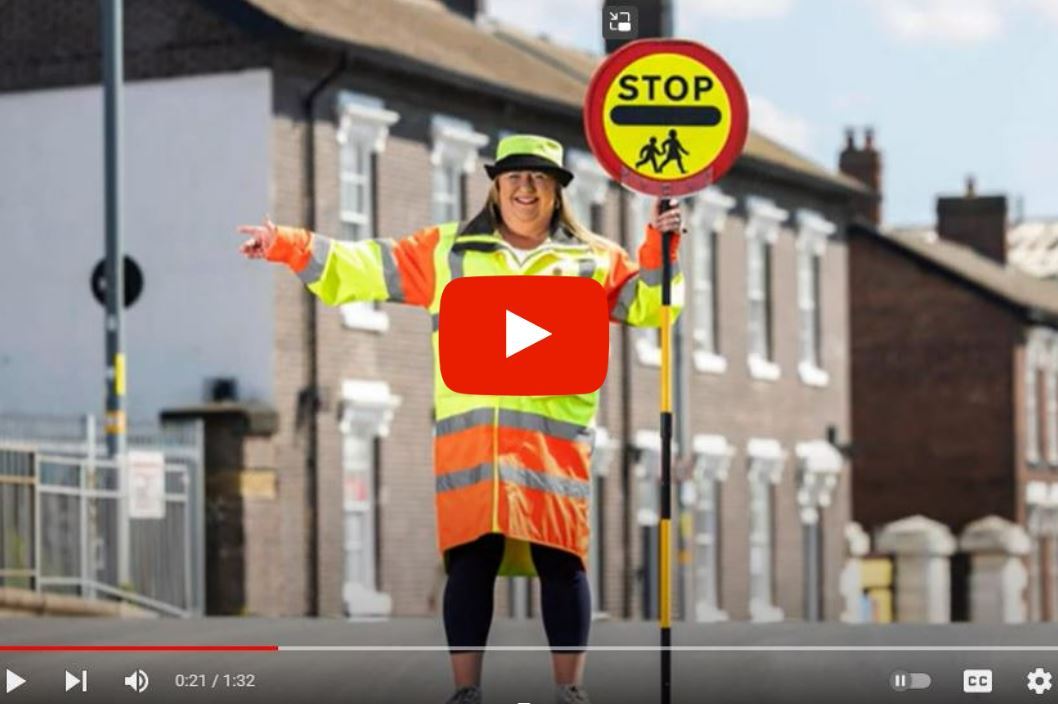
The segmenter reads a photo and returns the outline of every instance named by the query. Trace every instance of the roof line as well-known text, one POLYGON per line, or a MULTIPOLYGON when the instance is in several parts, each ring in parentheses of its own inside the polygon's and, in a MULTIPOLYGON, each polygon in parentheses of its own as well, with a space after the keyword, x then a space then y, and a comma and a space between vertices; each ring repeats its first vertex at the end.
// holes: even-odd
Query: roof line
POLYGON ((316 33, 307 32, 302 34, 308 43, 332 50, 343 49, 351 57, 363 60, 382 69, 402 71, 412 75, 442 81, 452 86, 480 93, 489 97, 505 99, 531 108, 564 116, 579 116, 581 108, 540 95, 511 89, 503 85, 476 78, 463 73, 413 58, 401 53, 367 46, 337 39, 316 33))
MULTIPOLYGON (((440 82, 488 97, 507 101, 542 114, 581 121, 581 105, 561 101, 547 96, 520 90, 453 70, 447 66, 416 59, 398 51, 373 47, 294 26, 246 0, 236 3, 213 0, 197 0, 222 13, 230 20, 251 31, 261 32, 270 37, 302 42, 332 51, 343 51, 352 58, 362 60, 384 70, 396 71, 440 82)), ((734 168, 735 173, 744 169, 826 193, 879 197, 870 189, 834 173, 829 178, 761 157, 743 152, 734 168)), ((553 69, 560 70, 564 76, 584 84, 588 79, 570 67, 563 67, 560 59, 550 57, 546 60, 533 48, 503 32, 502 37, 495 33, 491 34, 496 40, 553 69)))
POLYGON ((538 60, 563 73, 574 80, 582 81, 586 80, 585 75, 561 61, 538 50, 530 44, 498 24, 494 29, 494 35, 502 40, 531 55, 538 60))
POLYGON ((739 164, 753 169, 781 180, 792 180, 801 185, 808 184, 815 186, 818 190, 846 195, 853 195, 864 197, 879 198, 878 194, 867 187, 844 183, 835 179, 829 179, 804 171, 799 170, 774 161, 769 160, 743 152, 735 164, 734 170, 738 169, 739 164))
POLYGON ((846 226, 846 232, 850 235, 863 235, 915 260, 922 263, 953 280, 963 284, 995 302, 1024 314, 1030 320, 1040 320, 1053 323, 1058 322, 1058 314, 1051 313, 1034 306, 1015 300, 967 276, 963 273, 910 247, 904 246, 899 240, 889 236, 861 218, 856 218, 846 226))

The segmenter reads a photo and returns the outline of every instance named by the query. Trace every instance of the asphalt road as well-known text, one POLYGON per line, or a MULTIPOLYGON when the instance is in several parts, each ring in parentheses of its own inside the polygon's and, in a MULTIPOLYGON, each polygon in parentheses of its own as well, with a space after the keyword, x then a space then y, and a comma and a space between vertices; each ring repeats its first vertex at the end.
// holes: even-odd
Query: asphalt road
MULTIPOLYGON (((0 645, 279 645, 274 652, 0 652, 0 703, 61 702, 261 702, 441 704, 452 691, 441 626, 436 620, 404 619, 382 622, 294 619, 224 619, 137 621, 90 619, 13 619, 0 622, 0 645), (87 691, 64 691, 65 673, 87 672, 87 691), (150 684, 139 694, 124 684, 124 678, 138 669, 146 673, 150 684), (27 681, 9 694, 3 694, 3 674, 7 668, 27 681)), ((672 704, 803 702, 1058 702, 1058 686, 1038 696, 1028 690, 1026 674, 1039 666, 1058 675, 1058 625, 1003 627, 971 626, 867 626, 739 623, 674 627, 672 704), (963 693, 963 669, 992 669, 993 691, 989 694, 963 693), (930 688, 897 692, 889 684, 893 671, 930 674, 930 688)), ((595 704, 648 704, 661 701, 656 626, 649 622, 595 622, 585 683, 595 704)), ((554 695, 541 623, 497 620, 486 657, 485 704, 551 704, 554 695)))

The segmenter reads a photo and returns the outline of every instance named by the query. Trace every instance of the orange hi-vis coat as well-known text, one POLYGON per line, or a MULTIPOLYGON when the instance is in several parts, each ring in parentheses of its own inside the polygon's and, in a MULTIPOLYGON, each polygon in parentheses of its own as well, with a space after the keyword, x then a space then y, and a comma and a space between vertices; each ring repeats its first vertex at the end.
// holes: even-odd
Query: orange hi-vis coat
MULTIPOLYGON (((567 550, 587 560, 590 521, 592 426, 598 403, 598 391, 581 395, 500 397, 456 394, 443 383, 437 361, 437 323, 441 294, 447 282, 462 276, 563 275, 592 277, 606 289, 612 321, 645 327, 659 326, 661 305, 661 233, 648 226, 635 263, 620 246, 596 235, 587 243, 558 227, 546 243, 523 260, 499 235, 491 212, 487 209, 465 224, 451 223, 430 227, 398 240, 337 241, 303 230, 282 227, 266 258, 287 263, 318 298, 331 306, 353 301, 389 301, 421 306, 429 311, 433 319, 435 427, 434 438, 435 497, 438 545, 441 552, 495 531, 508 537, 501 574, 534 574, 528 546, 531 542, 567 550)), ((672 237, 672 307, 677 313, 683 301, 683 279, 676 258, 679 237, 672 237)))

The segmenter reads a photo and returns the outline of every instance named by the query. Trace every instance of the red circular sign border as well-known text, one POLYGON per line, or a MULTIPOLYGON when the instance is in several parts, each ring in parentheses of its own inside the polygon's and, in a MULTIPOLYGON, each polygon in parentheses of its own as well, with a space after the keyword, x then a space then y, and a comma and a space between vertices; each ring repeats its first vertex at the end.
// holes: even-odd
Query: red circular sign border
POLYGON ((619 183, 640 192, 659 197, 686 195, 702 190, 715 182, 729 170, 743 150, 748 133, 748 105, 743 87, 736 74, 722 57, 699 43, 686 40, 641 39, 629 43, 617 50, 598 67, 592 77, 586 93, 583 120, 585 135, 591 150, 607 173, 619 183), (654 53, 674 53, 683 55, 698 61, 712 70, 727 91, 731 107, 732 128, 727 142, 712 163, 699 171, 676 180, 662 180, 640 175, 627 169, 610 146, 605 134, 603 111, 606 94, 618 74, 634 61, 654 53))

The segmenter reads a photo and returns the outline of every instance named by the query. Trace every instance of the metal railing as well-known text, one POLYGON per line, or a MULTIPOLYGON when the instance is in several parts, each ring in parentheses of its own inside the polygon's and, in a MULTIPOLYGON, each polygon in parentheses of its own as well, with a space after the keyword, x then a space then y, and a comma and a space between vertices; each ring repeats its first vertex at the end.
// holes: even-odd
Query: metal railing
POLYGON ((77 595, 93 599, 119 599, 165 615, 186 616, 204 613, 204 500, 202 427, 198 421, 129 428, 130 449, 160 452, 162 479, 155 501, 162 509, 157 514, 146 517, 129 511, 133 495, 128 462, 105 457, 105 447, 96 442, 95 421, 90 417, 78 419, 0 416, 0 585, 77 595))

